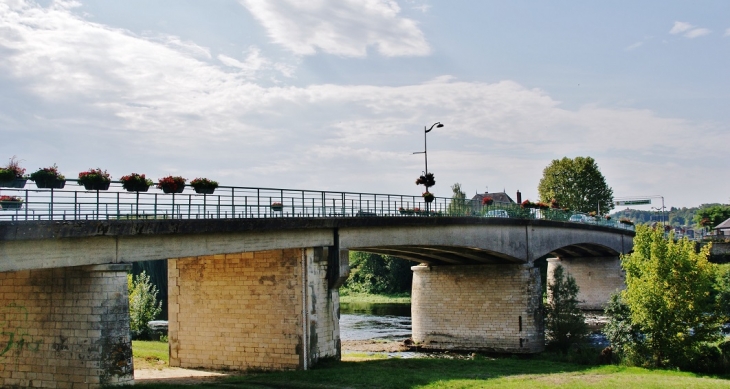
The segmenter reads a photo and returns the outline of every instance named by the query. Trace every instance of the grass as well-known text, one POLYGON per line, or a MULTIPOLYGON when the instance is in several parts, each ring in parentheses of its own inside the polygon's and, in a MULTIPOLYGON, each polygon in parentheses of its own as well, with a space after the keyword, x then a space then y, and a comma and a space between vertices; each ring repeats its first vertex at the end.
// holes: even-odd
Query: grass
POLYGON ((340 299, 340 303, 411 303, 411 299, 410 295, 406 293, 387 295, 377 295, 364 293, 348 292, 341 292, 340 299))
MULTIPOLYGON (((730 381, 726 379, 681 372, 617 366, 589 366, 557 362, 534 358, 490 358, 478 356, 466 360, 422 358, 418 359, 372 359, 353 362, 326 361, 309 371, 253 372, 237 376, 231 376, 220 381, 191 385, 185 388, 298 388, 302 389, 357 388, 492 388, 617 388, 730 388, 730 381)), ((135 387, 156 389, 180 387, 180 385, 138 383, 135 387)), ((352 354, 357 359, 367 355, 352 354)))
POLYGON ((169 366, 169 356, 168 343, 166 342, 154 341, 142 341, 136 340, 131 342, 135 368, 157 368, 157 369, 169 366))

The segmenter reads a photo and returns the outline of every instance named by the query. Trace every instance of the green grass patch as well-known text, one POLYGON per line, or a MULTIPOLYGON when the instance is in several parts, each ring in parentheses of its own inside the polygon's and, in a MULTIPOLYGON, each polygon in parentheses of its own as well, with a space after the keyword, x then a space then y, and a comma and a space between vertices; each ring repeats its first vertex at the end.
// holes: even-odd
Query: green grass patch
POLYGON ((362 293, 347 292, 349 293, 341 293, 340 298, 340 303, 411 303, 411 298, 408 293, 385 295, 378 295, 362 293))
POLYGON ((169 357, 168 344, 167 342, 153 341, 145 341, 133 340, 132 345, 133 357, 137 358, 162 360, 169 364, 169 357))
MULTIPOLYGON (((730 387, 730 382, 726 379, 673 371, 611 366, 590 366, 548 361, 534 358, 503 358, 493 359, 478 356, 471 360, 429 359, 400 359, 394 358, 356 362, 340 362, 334 361, 322 363, 312 370, 263 373, 259 372, 230 377, 218 382, 187 386, 191 388, 303 388, 321 389, 330 388, 455 388, 592 388, 715 388, 730 387)), ((143 388, 170 388, 174 386, 137 384, 143 388)))

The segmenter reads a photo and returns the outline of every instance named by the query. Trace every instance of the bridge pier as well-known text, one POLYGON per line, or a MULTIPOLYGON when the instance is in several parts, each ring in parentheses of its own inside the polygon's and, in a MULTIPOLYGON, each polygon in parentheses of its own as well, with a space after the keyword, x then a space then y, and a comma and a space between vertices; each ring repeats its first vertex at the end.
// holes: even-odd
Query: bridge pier
POLYGON ((536 353, 544 350, 544 331, 541 311, 542 297, 541 279, 538 268, 519 264, 501 264, 495 265, 451 266, 428 266, 422 265, 411 267, 414 273, 412 292, 412 326, 414 342, 423 348, 446 350, 476 350, 492 352, 525 353, 536 353))
POLYGON ((96 388, 104 384, 121 384, 133 382, 132 352, 129 325, 129 310, 127 293, 127 272, 132 266, 116 264, 36 270, 30 270, 0 273, 0 387, 96 388))
POLYGON ((327 268, 333 262, 329 255, 338 251, 321 248, 276 250, 183 258, 168 260, 169 290, 169 323, 170 365, 189 368, 282 370, 280 369, 306 369, 325 357, 340 357, 338 284, 330 282, 342 275, 327 268))
POLYGON ((565 274, 569 274, 575 279, 579 289, 578 298, 579 302, 578 307, 584 310, 603 310, 608 302, 611 294, 625 288, 625 273, 621 267, 620 258, 616 256, 612 257, 548 258, 547 280, 548 285, 553 282, 555 270, 559 264, 563 266, 565 274))

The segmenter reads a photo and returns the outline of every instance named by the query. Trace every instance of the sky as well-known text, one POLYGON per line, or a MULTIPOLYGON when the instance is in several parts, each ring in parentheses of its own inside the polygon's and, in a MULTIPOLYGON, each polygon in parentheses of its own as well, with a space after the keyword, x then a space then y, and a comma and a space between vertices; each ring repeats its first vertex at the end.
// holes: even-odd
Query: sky
POLYGON ((662 195, 667 206, 680 207, 730 201, 730 1, 614 1, 608 2, 455 0, 78 0, 0 0, 0 164, 15 155, 29 172, 54 164, 70 179, 89 167, 107 169, 115 180, 134 171, 155 179, 170 175, 211 178, 223 185, 417 195, 423 191, 414 182, 424 170, 424 148, 424 129, 439 121, 445 125, 428 133, 428 167, 438 183, 430 191, 441 197, 451 197, 451 185, 459 182, 467 194, 502 191, 535 201, 543 169, 555 158, 593 156, 617 199, 662 195))

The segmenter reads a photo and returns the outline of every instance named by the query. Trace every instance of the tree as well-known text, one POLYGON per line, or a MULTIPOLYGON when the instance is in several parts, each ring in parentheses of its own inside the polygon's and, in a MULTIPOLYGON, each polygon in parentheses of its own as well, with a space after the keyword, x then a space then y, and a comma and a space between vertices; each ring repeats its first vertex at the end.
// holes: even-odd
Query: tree
POLYGON ((350 264, 351 272, 345 285, 345 289, 355 292, 374 294, 409 293, 411 289, 412 277, 411 262, 395 257, 362 252, 350 251, 350 264))
POLYGON ((570 274, 564 275, 564 268, 559 264, 554 272, 553 282, 548 285, 548 294, 550 297, 545 308, 545 328, 550 346, 554 347, 563 352, 567 352, 571 345, 579 343, 583 340, 588 333, 588 328, 585 322, 585 318, 579 307, 577 297, 579 289, 575 280, 570 274))
POLYGON ((729 218, 730 218, 730 205, 715 205, 699 209, 695 215, 694 219, 700 226, 704 226, 708 227, 712 229, 716 226, 729 218))
POLYGON ((577 157, 573 159, 565 157, 559 160, 553 160, 543 171, 543 176, 539 183, 538 190, 541 201, 547 203, 556 200, 559 205, 577 212, 587 213, 592 211, 606 213, 613 208, 613 191, 607 184, 594 159, 590 157, 577 157))
POLYGON ((452 192, 453 192, 451 202, 447 209, 447 214, 450 216, 465 216, 469 214, 470 209, 467 203, 466 198, 466 194, 462 191, 460 183, 456 183, 451 186, 452 192))
POLYGON ((647 226, 637 226, 633 253, 622 258, 622 266, 626 273, 626 288, 621 294, 621 300, 629 307, 631 324, 643 335, 642 343, 634 342, 627 347, 636 356, 645 360, 639 362, 658 367, 673 366, 692 369, 695 361, 710 343, 719 339, 722 319, 714 292, 716 267, 708 262, 709 246, 705 246, 697 253, 694 244, 685 238, 678 241, 664 237, 663 229, 652 229, 647 226))
POLYGON ((157 301, 158 289, 150 282, 150 278, 144 271, 136 276, 128 275, 129 304, 130 318, 130 327, 133 339, 150 339, 150 333, 148 322, 155 319, 162 312, 161 302, 157 301))

